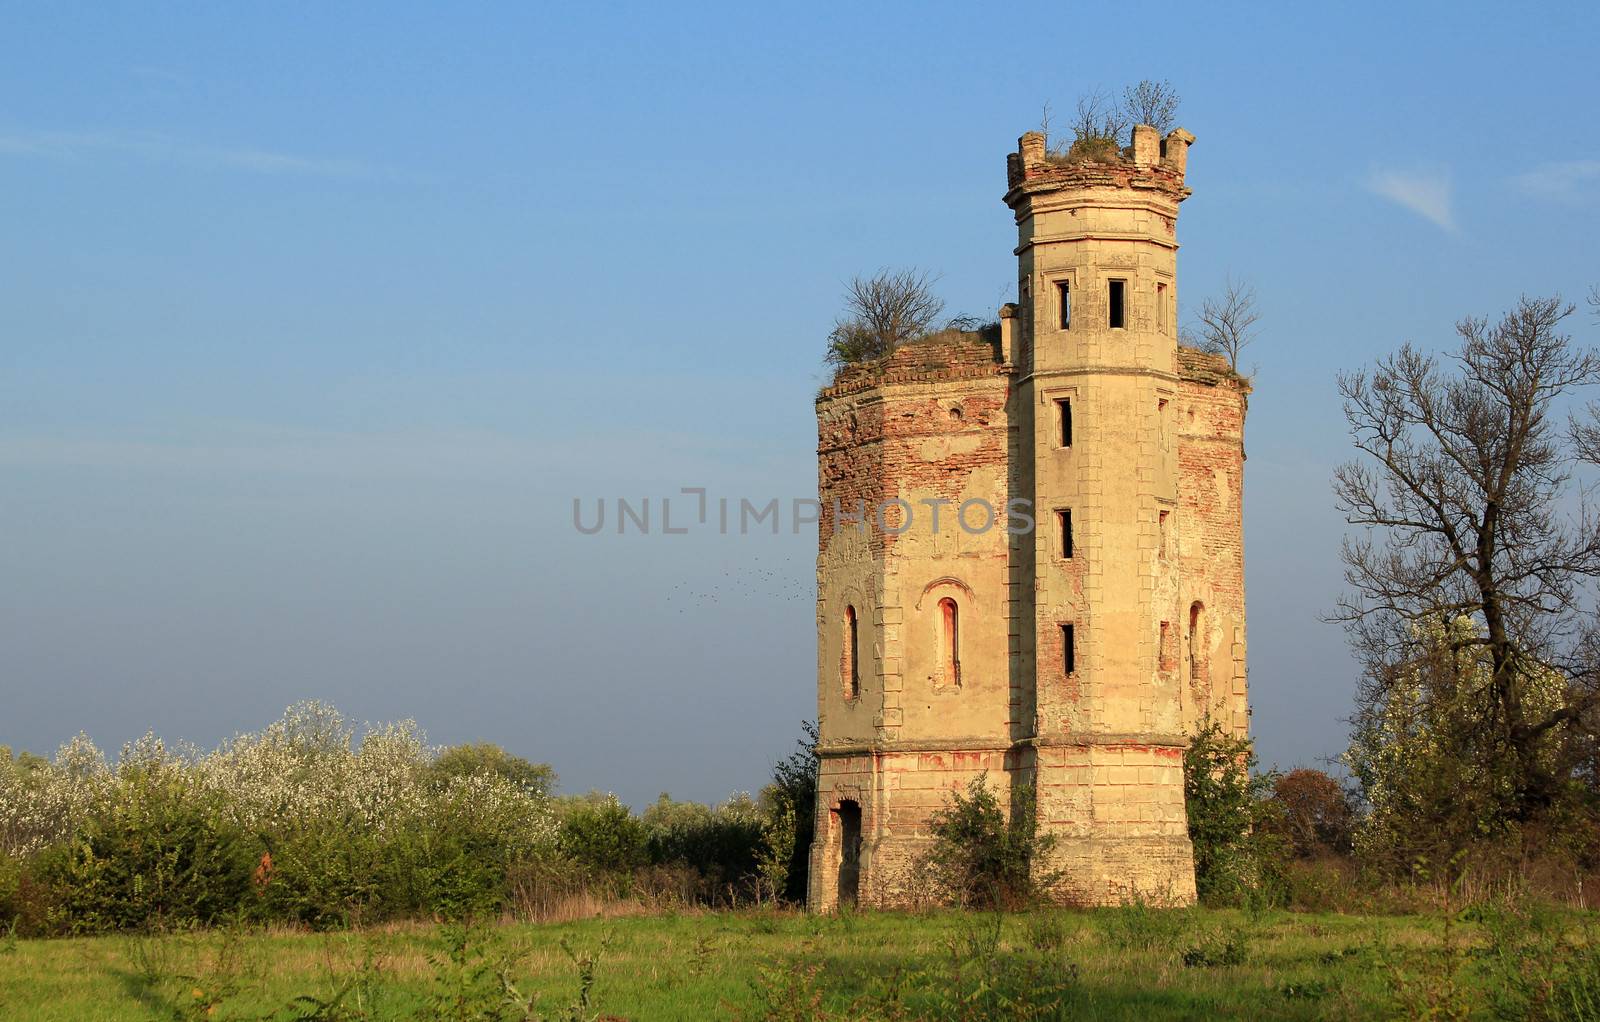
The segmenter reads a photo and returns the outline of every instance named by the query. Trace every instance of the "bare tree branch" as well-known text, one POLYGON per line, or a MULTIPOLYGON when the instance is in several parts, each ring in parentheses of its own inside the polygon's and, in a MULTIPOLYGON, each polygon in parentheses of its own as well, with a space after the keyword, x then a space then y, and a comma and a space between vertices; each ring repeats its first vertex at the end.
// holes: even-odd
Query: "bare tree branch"
POLYGON ((1120 108, 1104 91, 1095 91, 1079 98, 1071 125, 1075 145, 1086 142, 1105 141, 1119 147, 1129 127, 1125 113, 1120 108))
POLYGON ((886 357, 901 345, 924 335, 943 312, 944 302, 931 291, 937 276, 913 268, 896 271, 884 269, 869 277, 855 277, 846 285, 845 314, 839 319, 830 335, 826 359, 829 363, 839 366, 886 357))
POLYGON ((1229 276, 1221 298, 1206 298, 1202 304, 1195 333, 1190 335, 1201 349, 1226 357, 1235 373, 1239 371, 1239 360, 1241 351, 1255 339, 1255 325, 1259 319, 1256 295, 1253 287, 1247 283, 1235 281, 1229 276))
POLYGON ((1146 79, 1123 90, 1122 108, 1126 117, 1132 124, 1144 124, 1154 127, 1163 137, 1176 127, 1176 116, 1180 97, 1169 81, 1158 82, 1146 79))
POLYGON ((1098 161, 1114 160, 1131 141, 1131 129, 1137 124, 1149 124, 1165 135, 1175 127, 1180 97, 1169 82, 1146 79, 1123 89, 1120 99, 1103 90, 1097 89, 1080 96, 1068 125, 1066 138, 1056 138, 1051 131, 1053 112, 1049 103, 1045 104, 1039 129, 1045 137, 1048 150, 1059 159, 1098 161))
MULTIPOLYGON (((1335 498, 1348 523, 1364 530, 1346 541, 1342 554, 1349 591, 1334 617, 1345 622, 1367 673, 1361 695, 1365 709, 1382 704, 1395 677, 1416 676, 1419 626, 1470 619, 1473 628, 1449 630, 1452 654, 1478 649, 1486 659, 1489 682, 1482 691, 1466 694, 1486 748, 1516 765, 1515 810, 1525 814, 1548 802, 1561 782, 1561 765, 1542 743, 1547 735, 1590 719, 1600 703, 1600 633, 1595 581, 1600 578, 1600 527, 1570 480, 1575 463, 1600 457, 1600 414, 1595 407, 1561 425, 1551 414, 1565 396, 1600 382, 1600 353, 1577 347, 1558 327, 1574 308, 1557 298, 1523 300, 1497 323, 1471 318, 1458 323, 1459 349, 1444 360, 1424 355, 1408 344, 1367 370, 1339 377, 1353 443, 1366 459, 1339 466, 1334 477, 1335 498), (1535 679, 1553 671, 1561 672, 1567 692, 1558 706, 1545 705, 1531 694, 1535 679)), ((1208 338, 1239 322, 1201 314, 1208 338)))

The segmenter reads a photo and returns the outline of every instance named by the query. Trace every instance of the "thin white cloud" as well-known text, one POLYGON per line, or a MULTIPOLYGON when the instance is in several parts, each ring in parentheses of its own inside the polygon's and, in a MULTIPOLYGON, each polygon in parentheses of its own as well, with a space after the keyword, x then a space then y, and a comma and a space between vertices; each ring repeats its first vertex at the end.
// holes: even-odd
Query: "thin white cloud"
POLYGON ((1570 202, 1592 199, 1600 185, 1600 160, 1579 160, 1542 164, 1514 177, 1512 181, 1513 186, 1525 194, 1538 198, 1570 202))
POLYGON ((1372 192, 1421 216, 1449 232, 1457 229, 1452 206, 1452 185, 1448 173, 1437 171, 1410 171, 1389 170, 1372 173, 1366 184, 1372 192))
POLYGON ((383 170, 356 161, 314 158, 246 147, 224 147, 190 143, 159 134, 100 132, 25 132, 21 133, 0 133, 0 154, 15 156, 72 160, 111 156, 131 157, 148 161, 207 169, 228 169, 268 175, 292 175, 343 178, 366 178, 385 175, 383 170))

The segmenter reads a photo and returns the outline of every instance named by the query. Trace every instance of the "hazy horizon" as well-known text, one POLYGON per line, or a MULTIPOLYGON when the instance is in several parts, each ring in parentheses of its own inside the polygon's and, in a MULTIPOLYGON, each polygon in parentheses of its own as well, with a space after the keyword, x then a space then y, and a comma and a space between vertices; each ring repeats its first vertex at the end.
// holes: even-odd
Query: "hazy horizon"
MULTIPOLYGON (((1230 276, 1254 284, 1262 311, 1246 440, 1245 523, 1252 724, 1263 766, 1317 765, 1342 749, 1355 672, 1339 628, 1319 621, 1342 590, 1330 472, 1349 452, 1334 377, 1406 342, 1444 349, 1463 315, 1499 315, 1523 293, 1582 297, 1600 278, 1600 146, 1568 107, 1593 94, 1593 9, 1575 4, 1524 11, 1489 5, 1211 11, 1190 4, 1139 8, 1144 40, 1124 9, 1017 4, 997 15, 962 6, 832 10, 496 9, 11 8, 0 50, 0 218, 0 575, 0 743, 47 754, 82 728, 107 750, 150 730, 207 747, 314 697, 361 721, 415 719, 435 743, 487 740, 558 770, 564 791, 611 790, 637 806, 661 793, 710 801, 760 786, 815 712, 814 534, 582 535, 572 524, 572 499, 661 498, 688 486, 758 501, 816 496, 814 394, 845 279, 886 266, 934 271, 949 312, 986 316, 1013 296, 1015 227, 1004 204, 1005 157, 1050 101, 1062 123, 1079 93, 1155 77, 1173 82, 1195 144, 1178 232, 1181 321, 1230 276)), ((1585 309, 1568 326, 1591 345, 1600 331, 1585 309)))

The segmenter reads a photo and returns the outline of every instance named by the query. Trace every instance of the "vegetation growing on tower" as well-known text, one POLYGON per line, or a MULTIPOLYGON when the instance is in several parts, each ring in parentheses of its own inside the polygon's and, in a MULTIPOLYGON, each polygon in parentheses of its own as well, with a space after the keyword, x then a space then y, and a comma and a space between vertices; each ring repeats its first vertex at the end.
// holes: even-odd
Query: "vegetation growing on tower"
POLYGON ((992 343, 998 336, 998 322, 985 322, 969 316, 957 316, 938 325, 946 304, 932 290, 939 277, 915 268, 896 270, 881 269, 871 276, 853 278, 846 286, 843 312, 828 337, 826 361, 837 369, 883 360, 905 345, 950 335, 972 334, 992 343))
POLYGON ((1080 95, 1066 129, 1069 137, 1059 137, 1053 133, 1051 104, 1045 104, 1039 131, 1046 137, 1047 151, 1053 159, 1063 162, 1108 162, 1120 159, 1131 142, 1131 131, 1136 124, 1150 125, 1163 136, 1175 128, 1180 96, 1169 82, 1146 79, 1124 88, 1119 97, 1098 89, 1080 95))

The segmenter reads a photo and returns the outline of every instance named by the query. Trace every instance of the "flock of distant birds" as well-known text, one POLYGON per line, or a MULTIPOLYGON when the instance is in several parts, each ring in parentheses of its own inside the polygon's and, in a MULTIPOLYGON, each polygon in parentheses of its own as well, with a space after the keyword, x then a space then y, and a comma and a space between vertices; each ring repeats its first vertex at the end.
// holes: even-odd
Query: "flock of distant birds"
POLYGON ((672 586, 671 597, 681 615, 692 605, 724 602, 743 602, 763 598, 776 598, 786 602, 801 601, 814 602, 816 598, 815 563, 811 558, 783 557, 776 568, 763 567, 760 558, 754 558, 743 570, 723 569, 720 581, 702 590, 703 583, 686 580, 672 586))

